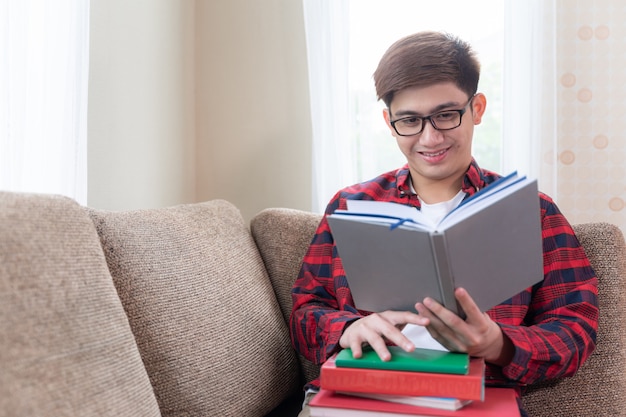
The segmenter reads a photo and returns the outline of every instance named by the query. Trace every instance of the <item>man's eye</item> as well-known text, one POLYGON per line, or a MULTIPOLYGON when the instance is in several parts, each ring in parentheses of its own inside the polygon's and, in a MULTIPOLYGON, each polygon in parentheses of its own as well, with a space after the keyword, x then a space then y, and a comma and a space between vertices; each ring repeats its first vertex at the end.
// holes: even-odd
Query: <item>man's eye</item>
POLYGON ((409 127, 421 126, 422 120, 421 118, 417 117, 408 117, 410 118, 405 118, 398 121, 398 123, 399 123, 404 126, 409 127))
POLYGON ((438 121, 446 121, 451 120, 458 116, 458 113, 453 111, 450 111, 446 112, 442 112, 435 115, 434 118, 438 121))

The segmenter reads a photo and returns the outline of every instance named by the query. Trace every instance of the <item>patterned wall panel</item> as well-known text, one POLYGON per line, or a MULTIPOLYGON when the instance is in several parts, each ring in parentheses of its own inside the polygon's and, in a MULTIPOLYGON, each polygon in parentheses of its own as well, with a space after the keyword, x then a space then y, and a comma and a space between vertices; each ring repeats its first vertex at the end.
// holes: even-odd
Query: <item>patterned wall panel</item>
MULTIPOLYGON (((572 223, 595 221, 607 221, 617 225, 626 232, 626 2, 619 0, 582 1, 560 0, 557 4, 557 116, 557 152, 556 156, 557 174, 557 193, 553 196, 561 209, 572 223)), ((554 153, 544 156, 544 161, 554 160, 554 153)))

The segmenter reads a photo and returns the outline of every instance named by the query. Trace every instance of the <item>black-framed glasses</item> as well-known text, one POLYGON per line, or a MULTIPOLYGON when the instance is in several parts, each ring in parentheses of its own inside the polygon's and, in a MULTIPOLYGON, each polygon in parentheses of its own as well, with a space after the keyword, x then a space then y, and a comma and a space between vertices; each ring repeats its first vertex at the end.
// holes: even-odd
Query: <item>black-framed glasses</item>
POLYGON ((401 118, 390 122, 391 125, 399 136, 411 136, 416 135, 422 132, 427 120, 430 122, 434 129, 439 130, 451 130, 460 126, 462 121, 462 117, 467 110, 468 106, 476 95, 473 95, 462 109, 446 110, 422 117, 418 116, 410 116, 401 118))

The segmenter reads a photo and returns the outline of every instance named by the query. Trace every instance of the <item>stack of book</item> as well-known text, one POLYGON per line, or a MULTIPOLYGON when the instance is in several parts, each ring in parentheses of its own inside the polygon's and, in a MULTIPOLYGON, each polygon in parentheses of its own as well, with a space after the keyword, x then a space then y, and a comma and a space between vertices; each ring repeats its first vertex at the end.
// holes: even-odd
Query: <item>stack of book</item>
POLYGON ((344 349, 330 358, 322 365, 320 375, 320 392, 310 401, 311 417, 390 416, 449 416, 468 417, 472 416, 489 417, 520 416, 514 389, 503 388, 486 388, 484 382, 485 363, 483 359, 470 357, 466 354, 426 349, 417 349, 410 354, 395 346, 390 346, 391 360, 382 362, 373 349, 365 349, 361 358, 354 358, 350 349, 344 349))

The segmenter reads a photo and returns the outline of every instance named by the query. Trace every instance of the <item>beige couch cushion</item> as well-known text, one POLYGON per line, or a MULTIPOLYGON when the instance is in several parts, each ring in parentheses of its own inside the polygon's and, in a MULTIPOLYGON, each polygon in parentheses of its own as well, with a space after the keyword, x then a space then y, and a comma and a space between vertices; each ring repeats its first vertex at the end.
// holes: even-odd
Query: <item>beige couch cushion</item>
POLYGON ((8 193, 0 193, 0 326, 0 416, 74 416, 78 417, 101 416, 159 416, 159 409, 126 317, 109 273, 93 223, 81 207, 67 198, 8 193))
POLYGON ((626 247, 623 234, 618 227, 607 223, 587 223, 574 226, 575 231, 590 260, 599 280, 599 310, 600 314, 596 350, 574 377, 535 386, 524 396, 523 401, 530 416, 537 417, 601 417, 626 416, 626 367, 626 247))
POLYGON ((289 335, 258 250, 238 210, 226 201, 217 200, 209 202, 160 209, 114 212, 92 211, 92 217, 98 230, 111 272, 128 316, 163 415, 170 416, 262 416, 298 389, 299 374, 297 359, 290 346, 289 335))
MULTIPOLYGON (((300 269, 302 261, 322 216, 314 213, 284 208, 271 208, 262 211, 251 220, 251 231, 267 269, 279 302, 285 321, 288 322, 292 307, 291 289, 300 269)), ((299 354, 303 375, 303 383, 315 379, 319 374, 319 365, 315 365, 299 354)))

